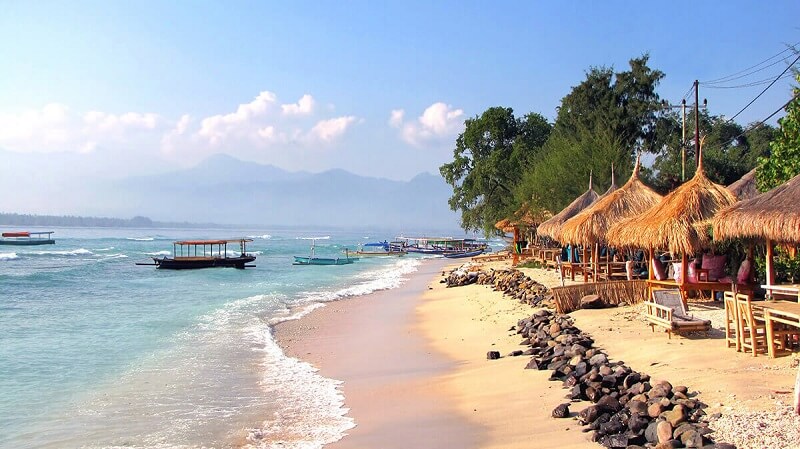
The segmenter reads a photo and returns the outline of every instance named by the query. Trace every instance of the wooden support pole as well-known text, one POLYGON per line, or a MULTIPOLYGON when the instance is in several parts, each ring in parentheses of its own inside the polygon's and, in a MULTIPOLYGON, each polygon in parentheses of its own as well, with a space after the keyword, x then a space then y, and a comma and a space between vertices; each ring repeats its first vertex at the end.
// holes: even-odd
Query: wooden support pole
POLYGON ((775 270, 773 262, 774 252, 774 246, 772 240, 766 239, 766 281, 767 285, 774 285, 775 279, 775 270))

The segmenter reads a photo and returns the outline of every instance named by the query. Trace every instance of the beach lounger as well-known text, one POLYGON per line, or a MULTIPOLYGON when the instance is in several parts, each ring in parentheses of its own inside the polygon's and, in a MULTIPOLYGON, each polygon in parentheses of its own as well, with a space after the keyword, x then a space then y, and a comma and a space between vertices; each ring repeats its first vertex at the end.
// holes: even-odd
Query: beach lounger
POLYGON ((663 328, 668 333, 670 340, 673 333, 680 334, 690 332, 705 332, 708 336, 708 332, 711 328, 711 321, 693 317, 687 313, 680 290, 671 290, 661 289, 652 291, 652 300, 645 303, 646 311, 646 319, 654 332, 656 326, 663 328))

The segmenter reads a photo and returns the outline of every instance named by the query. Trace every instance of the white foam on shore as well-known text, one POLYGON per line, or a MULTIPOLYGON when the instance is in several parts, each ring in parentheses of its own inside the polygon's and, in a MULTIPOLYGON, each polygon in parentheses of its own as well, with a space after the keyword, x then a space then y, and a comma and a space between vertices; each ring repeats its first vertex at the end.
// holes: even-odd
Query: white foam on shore
POLYGON ((0 260, 11 260, 18 259, 19 257, 16 253, 12 252, 10 253, 0 253, 0 260))

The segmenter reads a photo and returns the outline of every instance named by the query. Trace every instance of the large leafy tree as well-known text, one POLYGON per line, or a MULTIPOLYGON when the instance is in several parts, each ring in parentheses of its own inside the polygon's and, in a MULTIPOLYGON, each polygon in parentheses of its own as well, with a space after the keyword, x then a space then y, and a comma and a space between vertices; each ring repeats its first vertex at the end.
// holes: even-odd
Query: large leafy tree
POLYGON ((658 115, 662 107, 656 88, 664 75, 662 71, 652 69, 648 66, 649 54, 629 60, 629 70, 614 73, 613 68, 601 67, 591 68, 587 74, 586 79, 562 99, 554 129, 564 135, 577 135, 605 128, 618 138, 624 146, 632 153, 639 149, 650 150, 654 144, 653 138, 658 115))
POLYGON ((465 130, 457 137, 453 161, 440 167, 440 173, 453 188, 453 194, 448 202, 452 210, 461 211, 461 225, 466 230, 482 230, 487 234, 491 232, 495 223, 513 212, 514 204, 513 192, 522 176, 523 168, 533 160, 538 151, 550 134, 551 126, 542 115, 533 113, 517 119, 511 108, 491 107, 479 116, 465 120, 465 130))
MULTIPOLYGON (((796 87, 793 90, 793 99, 786 107, 786 115, 778 120, 779 128, 774 139, 770 145, 770 155, 758 159, 759 164, 756 174, 757 186, 760 191, 767 191, 785 182, 800 173, 800 88, 796 87)), ((796 74, 796 79, 800 83, 800 74, 796 74)))

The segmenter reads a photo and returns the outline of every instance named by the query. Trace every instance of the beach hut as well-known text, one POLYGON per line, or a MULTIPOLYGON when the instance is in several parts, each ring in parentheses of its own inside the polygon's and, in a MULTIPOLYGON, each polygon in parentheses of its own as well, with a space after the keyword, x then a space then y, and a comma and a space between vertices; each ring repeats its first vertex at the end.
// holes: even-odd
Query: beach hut
POLYGON ((755 175, 756 169, 754 169, 745 174, 742 178, 727 186, 727 189, 735 196, 737 200, 742 201, 753 197, 759 194, 756 186, 755 175))
MULTIPOLYGON (((595 248, 593 258, 593 278, 597 279, 597 270, 599 262, 599 244, 606 241, 606 235, 610 225, 626 218, 636 216, 652 207, 662 199, 660 195, 644 184, 639 178, 640 161, 637 156, 636 164, 629 180, 621 187, 607 192, 596 202, 565 222, 561 227, 556 238, 563 243, 579 244, 590 248, 593 244, 595 248)), ((610 276, 610 263, 606 263, 607 272, 610 276)))
POLYGON ((574 200, 565 208, 557 214, 540 224, 537 228, 537 235, 544 236, 557 240, 556 236, 563 223, 594 203, 600 196, 594 191, 592 183, 592 177, 590 173, 588 190, 574 200))
POLYGON ((726 188, 709 180, 703 171, 702 152, 694 177, 663 198, 659 203, 637 216, 619 221, 610 227, 606 236, 608 243, 615 246, 645 248, 649 249, 650 265, 648 282, 651 286, 656 283, 653 278, 653 249, 666 250, 674 254, 681 254, 682 260, 680 281, 677 285, 684 295, 687 289, 686 283, 688 275, 687 256, 709 246, 710 239, 701 223, 709 220, 719 211, 735 203, 736 199, 726 188))
POLYGON ((766 241, 767 263, 767 285, 774 284, 775 274, 772 259, 774 243, 787 243, 796 244, 800 243, 800 181, 800 174, 776 188, 735 204, 719 212, 712 221, 712 228, 714 239, 719 240, 738 238, 760 239, 766 241))

